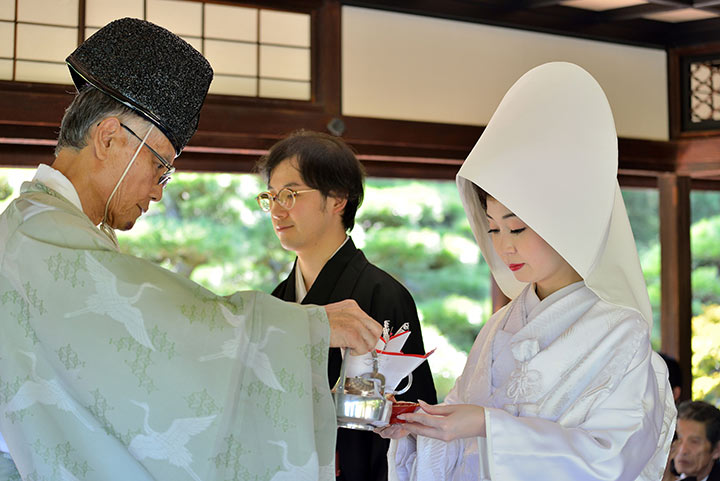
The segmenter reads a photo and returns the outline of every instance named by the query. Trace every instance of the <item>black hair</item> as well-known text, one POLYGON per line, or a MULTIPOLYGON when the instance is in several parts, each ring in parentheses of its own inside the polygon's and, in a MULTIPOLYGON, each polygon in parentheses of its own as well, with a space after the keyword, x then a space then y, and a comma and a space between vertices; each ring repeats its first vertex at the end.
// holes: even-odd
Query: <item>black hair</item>
POLYGON ((486 191, 485 191, 474 183, 472 183, 472 185, 475 191, 478 196, 480 203, 484 211, 487 212, 487 198, 489 197, 486 191))
POLYGON ((682 378, 680 366, 678 362, 673 358, 663 353, 659 353, 659 354, 665 362, 668 368, 668 375, 671 388, 682 387, 682 378))
POLYGON ((714 448, 720 439, 720 410, 711 404, 703 401, 684 401, 678 407, 678 419, 697 421, 705 425, 706 435, 707 439, 714 448))
POLYGON ((267 154, 260 158, 255 168, 268 183, 275 168, 286 159, 295 158, 303 181, 310 187, 318 190, 326 197, 330 196, 348 199, 342 215, 343 226, 348 231, 354 226, 356 213, 363 200, 363 185, 365 174, 364 168, 353 151, 342 139, 319 132, 301 130, 295 132, 273 145, 267 154))

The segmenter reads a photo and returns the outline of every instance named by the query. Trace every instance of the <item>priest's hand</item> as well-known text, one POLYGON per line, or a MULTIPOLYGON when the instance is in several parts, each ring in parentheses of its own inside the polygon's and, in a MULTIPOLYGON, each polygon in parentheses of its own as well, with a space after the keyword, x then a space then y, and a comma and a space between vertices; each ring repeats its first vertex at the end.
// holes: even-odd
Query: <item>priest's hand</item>
POLYGON ((354 354, 365 354, 375 347, 382 333, 382 326, 362 311, 354 300, 350 299, 325 306, 330 326, 330 347, 348 347, 352 349, 354 354))
POLYGON ((398 418, 406 421, 403 427, 407 432, 446 441, 462 438, 479 437, 486 437, 485 414, 484 408, 480 406, 467 404, 439 405, 429 405, 423 401, 419 401, 422 412, 408 413, 399 415, 398 418))

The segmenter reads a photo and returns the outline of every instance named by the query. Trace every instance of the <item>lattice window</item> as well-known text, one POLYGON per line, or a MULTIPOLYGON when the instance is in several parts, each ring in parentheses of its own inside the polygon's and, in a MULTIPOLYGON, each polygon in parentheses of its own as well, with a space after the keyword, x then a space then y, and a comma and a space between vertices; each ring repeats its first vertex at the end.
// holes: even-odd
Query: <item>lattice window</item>
POLYGON ((691 94, 690 103, 691 107, 690 112, 692 122, 697 123, 709 120, 720 121, 720 60, 716 61, 700 62, 690 63, 690 88, 691 94))
POLYGON ((112 20, 126 16, 146 19, 169 29, 182 37, 207 57, 216 72, 210 93, 259 97, 311 100, 311 14, 291 12, 187 0, 16 0, 0 0, 0 80, 43 82, 67 84, 71 81, 63 60, 78 44, 78 29, 84 27, 81 38, 86 38, 112 20), (85 12, 84 21, 78 22, 81 10, 85 12))
POLYGON ((280 11, 183 0, 133 0, 122 2, 115 0, 86 0, 86 37, 113 19, 128 16, 145 19, 169 29, 182 37, 207 57, 215 71, 215 77, 210 89, 210 93, 305 100, 311 100, 310 14, 280 11))
POLYGON ((683 82, 683 130, 715 130, 720 128, 720 59, 717 55, 712 57, 696 58, 690 58, 684 59, 684 70, 686 77, 683 82))

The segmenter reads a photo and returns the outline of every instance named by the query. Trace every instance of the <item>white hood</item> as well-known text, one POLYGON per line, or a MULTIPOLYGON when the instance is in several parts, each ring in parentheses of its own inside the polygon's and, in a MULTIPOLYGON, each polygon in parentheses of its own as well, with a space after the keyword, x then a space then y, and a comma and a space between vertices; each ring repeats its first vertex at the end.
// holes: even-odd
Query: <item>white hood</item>
POLYGON ((637 310, 651 325, 651 308, 632 233, 617 180, 617 137, 610 107, 602 89, 590 74, 573 63, 553 62, 534 68, 519 79, 506 94, 480 138, 457 174, 457 183, 465 211, 482 252, 501 290, 510 298, 517 296, 524 287, 496 254, 489 237, 487 219, 471 183, 474 183, 507 207, 545 240, 580 274, 589 288, 605 301, 637 310))

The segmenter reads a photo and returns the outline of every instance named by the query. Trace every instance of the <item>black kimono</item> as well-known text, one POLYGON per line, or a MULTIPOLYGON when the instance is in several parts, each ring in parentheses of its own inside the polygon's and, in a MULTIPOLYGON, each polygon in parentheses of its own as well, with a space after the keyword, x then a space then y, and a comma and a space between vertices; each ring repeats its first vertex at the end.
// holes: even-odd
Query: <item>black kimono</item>
MULTIPOLYGON (((362 251, 357 249, 350 238, 346 243, 325 265, 301 303, 323 305, 353 298, 365 312, 378 322, 390 320, 391 334, 408 321, 411 333, 403 348, 403 353, 425 354, 415 302, 407 289, 390 275, 368 262, 362 251)), ((340 474, 337 479, 345 481, 383 481, 387 479, 387 452, 389 441, 372 432, 346 429, 339 429, 337 440, 338 464, 340 474)), ((437 402, 436 392, 428 363, 424 362, 413 373, 413 384, 408 392, 398 397, 399 400, 414 401, 421 399, 432 404, 437 402)), ((288 277, 274 289, 272 295, 287 301, 296 301, 295 277, 296 273, 294 266, 288 277)), ((334 386, 340 374, 342 359, 339 348, 330 348, 328 371, 330 388, 334 386)), ((405 381, 401 381, 399 388, 405 386, 405 381)))
MULTIPOLYGON (((720 481, 720 461, 716 460, 713 465, 713 467, 706 480, 707 481, 720 481)), ((697 481, 696 477, 689 476, 685 478, 684 477, 684 481, 697 481)))

